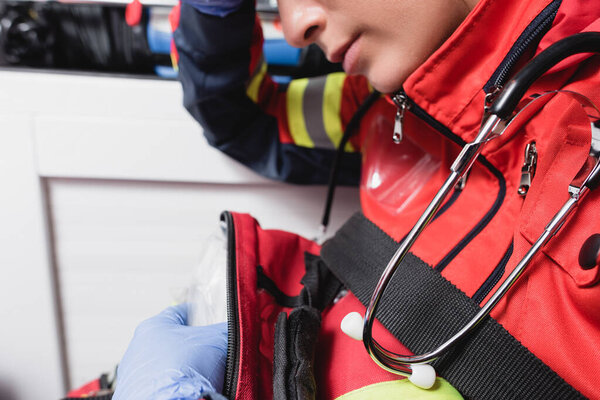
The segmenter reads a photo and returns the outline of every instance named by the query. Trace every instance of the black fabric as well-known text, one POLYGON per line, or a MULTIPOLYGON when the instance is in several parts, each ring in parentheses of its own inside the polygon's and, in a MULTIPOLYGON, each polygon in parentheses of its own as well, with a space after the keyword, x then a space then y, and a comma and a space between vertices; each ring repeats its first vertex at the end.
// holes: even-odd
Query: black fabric
POLYGON ((296 308, 305 305, 313 307, 321 311, 332 302, 335 297, 343 287, 342 283, 335 277, 320 258, 320 257, 305 252, 305 264, 306 272, 301 281, 304 287, 298 296, 290 296, 281 291, 276 284, 266 274, 262 266, 257 266, 257 284, 258 288, 266 290, 270 295, 274 297, 276 302, 283 307, 296 308))
POLYGON ((287 379, 289 372, 288 341, 288 324, 287 315, 285 312, 281 312, 278 316, 275 326, 274 337, 273 379, 273 400, 288 400, 287 379))
MULTIPOLYGON (((445 378, 468 399, 579 399, 584 397, 522 345, 492 318, 488 317, 475 331, 442 357, 433 363, 439 375, 445 378)), ((431 351, 457 332, 478 312, 479 306, 427 264, 412 254, 408 254, 404 261, 398 268, 381 300, 377 315, 379 321, 397 338, 415 354, 431 351)), ((358 212, 338 231, 334 238, 324 244, 321 254, 326 264, 348 289, 352 291, 363 304, 367 304, 382 272, 399 244, 358 212)))
MULTIPOLYGON (((111 390, 109 393, 93 396, 85 397, 86 400, 111 400, 113 396, 113 392, 111 390)), ((81 400, 81 397, 66 397, 61 400, 81 400)))
POLYGON ((342 283, 335 276, 327 267, 323 260, 319 257, 305 252, 305 259, 306 273, 301 282, 305 287, 303 290, 307 300, 305 304, 309 305, 320 311, 322 311, 332 302, 343 287, 342 283))
POLYGON ((274 400, 311 400, 316 398, 316 385, 314 377, 314 353, 321 322, 320 313, 315 307, 303 306, 295 309, 287 316, 285 312, 280 313, 275 327, 273 377, 274 376, 273 396, 274 400))
POLYGON ((262 266, 257 266, 257 288, 266 290, 275 299, 276 303, 284 307, 293 308, 299 307, 305 303, 304 297, 302 293, 297 296, 289 296, 279 289, 275 282, 274 282, 266 275, 262 266))
POLYGON ((294 308, 288 315, 284 312, 280 313, 276 322, 274 336, 273 391, 275 400, 311 400, 316 398, 316 384, 314 378, 314 354, 321 321, 320 313, 331 303, 342 288, 342 284, 331 272, 319 257, 305 252, 305 264, 306 272, 301 281, 304 287, 298 296, 289 296, 282 292, 277 286, 266 274, 261 266, 257 266, 257 281, 258 287, 268 291, 280 306, 294 308))

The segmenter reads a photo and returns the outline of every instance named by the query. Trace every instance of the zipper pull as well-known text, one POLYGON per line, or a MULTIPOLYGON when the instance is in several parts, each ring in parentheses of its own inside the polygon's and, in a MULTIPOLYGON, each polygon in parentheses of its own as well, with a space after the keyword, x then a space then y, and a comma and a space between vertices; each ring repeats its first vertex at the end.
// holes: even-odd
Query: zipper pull
POLYGON ((526 146, 525 153, 525 158, 524 163, 521 170, 521 176, 520 185, 518 189, 518 193, 521 197, 525 197, 531 185, 532 180, 536 170, 538 156, 535 142, 531 142, 526 146))
POLYGON ((485 96, 484 105, 484 113, 487 114, 503 88, 501 85, 493 85, 486 94, 485 96))
POLYGON ((392 138, 394 143, 398 144, 402 141, 403 135, 403 121, 406 110, 410 108, 406 94, 399 92, 391 99, 398 108, 396 113, 395 120, 394 130, 392 138))

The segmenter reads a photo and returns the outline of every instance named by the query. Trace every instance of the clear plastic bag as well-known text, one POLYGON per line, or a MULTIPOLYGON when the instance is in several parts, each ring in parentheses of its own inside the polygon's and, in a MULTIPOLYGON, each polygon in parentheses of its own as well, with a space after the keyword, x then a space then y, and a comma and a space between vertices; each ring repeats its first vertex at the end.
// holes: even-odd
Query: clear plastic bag
POLYGON ((227 241, 226 228, 223 224, 215 233, 211 234, 204 244, 201 258, 196 268, 192 282, 187 292, 188 316, 188 326, 202 326, 227 321, 226 277, 227 261, 227 241))

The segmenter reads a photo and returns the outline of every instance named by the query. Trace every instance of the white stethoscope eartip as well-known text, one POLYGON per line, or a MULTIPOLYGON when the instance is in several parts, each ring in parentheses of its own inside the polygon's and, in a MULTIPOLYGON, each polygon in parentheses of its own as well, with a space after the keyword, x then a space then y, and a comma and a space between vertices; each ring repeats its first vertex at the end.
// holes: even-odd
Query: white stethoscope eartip
POLYGON ((435 370, 431 365, 427 364, 415 364, 411 365, 412 373, 408 378, 414 385, 423 389, 430 389, 434 385, 436 378, 436 374, 435 370))
POLYGON ((356 312, 351 312, 345 316, 341 322, 340 327, 343 332, 350 337, 356 340, 361 341, 363 340, 363 317, 360 313, 356 312))
MULTIPOLYGON (((435 384, 436 376, 435 368, 428 364, 415 364, 410 366, 412 370, 412 374, 408 378, 414 385, 423 389, 430 389, 435 384)), ((364 329, 363 316, 357 312, 351 312, 344 317, 341 322, 340 327, 343 332, 350 337, 361 342, 363 339, 363 327, 364 329)))

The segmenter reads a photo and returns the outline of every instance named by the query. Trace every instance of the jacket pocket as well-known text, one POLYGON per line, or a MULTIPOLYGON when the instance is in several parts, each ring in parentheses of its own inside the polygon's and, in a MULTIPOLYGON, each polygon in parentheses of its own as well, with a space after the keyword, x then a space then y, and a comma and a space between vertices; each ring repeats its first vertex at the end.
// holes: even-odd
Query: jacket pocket
MULTIPOLYGON (((540 146, 538 140, 539 161, 538 170, 524 204, 521 215, 520 234, 532 244, 543 232, 546 226, 569 198, 568 187, 588 157, 590 146, 590 124, 568 123, 559 119, 556 125, 564 128, 554 129, 549 140, 545 140, 545 145, 540 146)), ((600 233, 600 220, 598 212, 600 208, 600 197, 598 191, 593 191, 582 198, 578 207, 557 234, 541 251, 566 272, 579 288, 589 287, 597 284, 600 278, 598 265, 590 269, 584 269, 579 264, 579 253, 584 243, 591 235, 600 233)), ((563 115, 565 119, 569 109, 563 115)), ((532 267, 536 263, 534 258, 532 267)))

